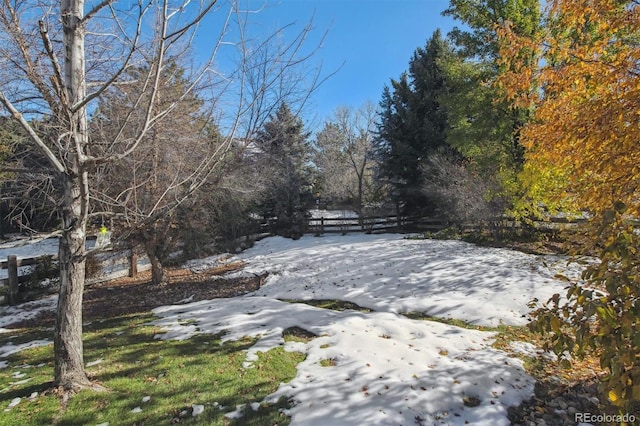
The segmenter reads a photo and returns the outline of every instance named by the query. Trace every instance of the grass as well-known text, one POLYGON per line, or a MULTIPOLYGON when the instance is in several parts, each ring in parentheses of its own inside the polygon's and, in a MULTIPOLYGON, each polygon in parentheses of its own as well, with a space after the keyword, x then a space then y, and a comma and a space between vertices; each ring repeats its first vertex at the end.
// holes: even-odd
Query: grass
MULTIPOLYGON (((156 425, 178 422, 182 424, 228 425, 236 423, 251 425, 288 424, 289 420, 280 410, 289 406, 285 399, 273 405, 261 404, 256 411, 248 407, 240 420, 234 420, 224 417, 225 412, 234 411, 238 405, 261 401, 276 390, 280 383, 288 381, 296 375, 296 365, 304 359, 304 354, 285 352, 281 347, 260 354, 253 368, 246 369, 242 367, 246 351, 255 341, 248 338, 239 341, 220 343, 220 336, 200 334, 183 341, 163 341, 153 337, 162 331, 148 323, 155 318, 149 314, 126 316, 91 324, 85 327, 85 362, 97 362, 86 369, 90 377, 107 388, 106 392, 82 391, 69 400, 66 409, 61 408, 60 398, 49 389, 53 378, 52 345, 24 350, 7 358, 9 365, 0 371, 0 425, 95 425, 108 422, 109 426, 124 425, 156 425), (204 405, 204 412, 195 418, 191 414, 193 404, 204 405), (8 411, 4 411, 13 399, 18 397, 22 398, 20 403, 8 411), (144 403, 143 397, 151 397, 144 403)), ((36 338, 50 337, 51 331, 39 329, 19 330, 11 341, 27 341, 36 338)), ((0 344, 5 344, 9 336, 2 336, 0 344)))
POLYGON ((352 302, 335 299, 317 299, 305 300, 289 299, 285 299, 284 302, 291 303, 303 303, 312 306, 324 309, 328 309, 336 311, 353 310, 368 313, 374 311, 368 308, 362 307, 352 302))
POLYGON ((489 331, 498 331, 498 328, 475 325, 472 324, 463 320, 448 318, 434 317, 421 312, 407 312, 401 314, 409 319, 431 321, 459 327, 472 330, 489 331))
MULTIPOLYGON (((256 341, 249 338, 221 344, 221 336, 199 334, 183 341, 165 341, 153 338, 163 330, 148 324, 155 319, 151 314, 136 314, 92 323, 85 326, 85 361, 89 363, 87 371, 92 379, 107 388, 106 392, 84 391, 74 396, 63 410, 58 394, 50 390, 53 378, 52 345, 23 350, 7 358, 9 365, 0 369, 0 425, 97 425, 107 423, 111 426, 122 425, 202 424, 207 425, 287 425, 290 419, 281 411, 291 405, 283 398, 275 404, 262 403, 255 411, 248 404, 259 403, 276 390, 280 383, 291 380, 296 375, 296 365, 304 359, 304 354, 287 352, 280 347, 260 354, 252 369, 242 368, 247 349, 256 341), (242 417, 238 419, 225 418, 224 414, 246 404, 242 417), (204 412, 196 417, 192 416, 192 405, 204 405, 204 412), (10 410, 4 411, 15 398, 21 398, 21 402, 10 410)), ((435 321, 458 327, 495 333, 494 347, 511 353, 510 343, 515 340, 540 343, 540 337, 531 333, 527 328, 502 325, 495 327, 477 326, 461 320, 437 318, 418 312, 408 312, 405 316, 414 320, 435 321)), ((10 343, 16 345, 32 341, 51 338, 51 330, 43 328, 21 329, 11 334, 0 334, 0 346, 10 343)), ((539 357, 532 358, 520 355, 527 371, 539 380, 558 374, 550 362, 539 357)), ((290 301, 291 303, 305 303, 325 309, 371 311, 351 303, 338 300, 290 301)), ((283 331, 284 341, 307 342, 318 336, 299 327, 291 327, 283 331)), ((336 365, 336 359, 324 358, 319 365, 329 368, 336 365)))
POLYGON ((306 343, 318 336, 311 332, 300 327, 294 326, 283 330, 283 338, 285 342, 297 342, 306 343))

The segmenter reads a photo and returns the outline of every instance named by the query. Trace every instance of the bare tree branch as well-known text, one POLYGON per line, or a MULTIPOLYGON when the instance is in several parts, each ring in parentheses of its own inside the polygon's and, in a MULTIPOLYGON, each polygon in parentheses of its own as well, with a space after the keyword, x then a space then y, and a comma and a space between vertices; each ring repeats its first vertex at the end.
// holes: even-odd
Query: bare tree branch
POLYGON ((6 97, 3 91, 0 91, 0 101, 5 107, 20 124, 51 163, 58 172, 63 173, 67 170, 65 167, 35 131, 31 125, 26 121, 24 117, 6 97))

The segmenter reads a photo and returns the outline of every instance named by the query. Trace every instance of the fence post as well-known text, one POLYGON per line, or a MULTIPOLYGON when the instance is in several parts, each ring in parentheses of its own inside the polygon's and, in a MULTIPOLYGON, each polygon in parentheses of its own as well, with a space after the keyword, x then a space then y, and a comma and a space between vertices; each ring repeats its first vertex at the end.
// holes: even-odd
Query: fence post
POLYGON ((138 277, 137 276, 137 265, 138 261, 137 258, 137 254, 133 251, 135 250, 131 250, 130 256, 129 269, 129 277, 134 278, 138 277))
POLYGON ((7 258, 8 275, 9 287, 9 305, 16 305, 19 301, 19 292, 18 269, 18 263, 16 255, 9 255, 7 258))

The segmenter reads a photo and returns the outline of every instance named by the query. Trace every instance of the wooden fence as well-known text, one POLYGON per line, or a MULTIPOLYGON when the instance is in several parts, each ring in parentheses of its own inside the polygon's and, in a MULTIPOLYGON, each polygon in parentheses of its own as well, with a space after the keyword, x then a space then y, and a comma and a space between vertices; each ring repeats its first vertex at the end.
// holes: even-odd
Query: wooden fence
POLYGON ((51 260, 54 257, 50 255, 46 255, 30 258, 20 259, 15 255, 9 255, 6 260, 0 261, 0 269, 7 269, 8 273, 8 278, 0 279, 0 287, 6 287, 6 295, 2 295, 2 302, 6 301, 10 304, 16 304, 20 301, 19 288, 19 284, 28 282, 31 277, 30 274, 19 275, 19 267, 26 266, 37 265, 45 261, 51 260))
MULTIPOLYGON (((370 233, 393 232, 436 232, 452 226, 445 218, 392 216, 381 217, 345 218, 314 218, 308 220, 306 234, 321 235, 327 233, 334 233, 365 232, 370 233)), ((543 232, 555 232, 559 230, 577 226, 586 223, 588 219, 580 218, 576 219, 561 217, 552 217, 547 220, 541 221, 536 221, 525 226, 522 222, 506 219, 498 219, 490 221, 461 224, 455 225, 459 230, 467 232, 477 232, 491 229, 509 232, 514 230, 533 229, 543 232)))
MULTIPOLYGON (((423 232, 430 231, 434 232, 444 229, 448 226, 447 222, 439 218, 392 216, 381 217, 325 218, 321 217, 308 220, 306 233, 316 235, 336 233, 346 234, 352 232, 380 233, 389 232, 423 232)), ((95 270, 87 280, 88 284, 96 283, 124 276, 135 276, 137 272, 151 269, 146 256, 138 256, 130 252, 102 251, 95 254, 95 270)), ((0 269, 8 269, 8 278, 0 278, 0 303, 18 303, 21 298, 20 292, 21 284, 28 282, 32 273, 21 267, 37 265, 45 261, 57 261, 57 257, 53 255, 46 255, 30 258, 19 259, 14 255, 10 255, 7 259, 0 261, 0 269)), ((538 223, 534 226, 541 230, 555 230, 567 225, 574 225, 585 220, 572 221, 561 218, 538 223)), ((487 226, 479 224, 470 224, 461 228, 468 230, 478 230, 487 226)), ((517 228, 518 224, 512 221, 507 221, 500 225, 507 229, 517 228)), ((270 234, 257 234, 263 237, 270 234)))
POLYGON ((437 231, 445 228, 446 224, 442 219, 436 218, 417 218, 398 216, 383 216, 385 217, 322 218, 324 217, 309 219, 306 233, 321 235, 327 233, 340 233, 345 234, 351 232, 355 232, 378 233, 396 231, 437 231))
MULTIPOLYGON (((86 284, 94 284, 125 276, 135 277, 138 272, 150 269, 150 265, 146 256, 139 256, 132 252, 121 252, 106 251, 94 253, 94 270, 86 280, 86 284)), ((0 304, 16 304, 22 302, 24 286, 19 285, 29 282, 32 278, 33 270, 25 270, 24 266, 33 266, 48 262, 57 262, 57 255, 44 255, 28 258, 18 258, 14 255, 9 255, 6 260, 0 261, 0 270, 7 270, 7 278, 0 278, 0 304)))

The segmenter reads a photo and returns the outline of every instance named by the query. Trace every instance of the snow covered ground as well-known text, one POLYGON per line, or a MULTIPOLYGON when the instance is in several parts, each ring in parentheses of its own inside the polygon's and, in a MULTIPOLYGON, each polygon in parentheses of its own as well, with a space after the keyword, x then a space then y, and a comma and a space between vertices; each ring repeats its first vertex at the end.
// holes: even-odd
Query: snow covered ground
POLYGON ((409 240, 400 235, 353 235, 349 236, 305 237, 296 241, 276 237, 263 240, 230 261, 243 260, 247 265, 243 274, 271 272, 260 291, 240 298, 215 300, 158 308, 154 312, 162 318, 155 323, 167 329, 160 339, 187 339, 195 333, 225 333, 225 341, 252 335, 260 339, 247 353, 246 367, 250 369, 257 353, 280 345, 307 354, 306 360, 299 365, 297 376, 266 399, 271 402, 282 396, 292 397, 296 404, 289 412, 293 425, 317 425, 484 424, 507 425, 507 408, 532 396, 534 381, 523 369, 521 361, 491 347, 493 333, 466 329, 434 322, 407 319, 401 312, 420 311, 433 316, 455 318, 482 325, 525 324, 528 301, 534 297, 544 300, 564 286, 552 276, 567 268, 562 258, 543 258, 508 250, 481 248, 459 241, 409 240), (370 314, 351 310, 337 312, 278 299, 342 299, 373 309, 370 314), (308 343, 284 343, 282 332, 292 326, 301 327, 319 336, 308 343))
MULTIPOLYGON (((534 296, 544 301, 555 292, 562 292, 564 283, 553 278, 556 273, 568 270, 563 258, 534 256, 508 250, 483 248, 457 241, 405 239, 403 235, 372 235, 353 234, 345 236, 304 237, 297 241, 276 237, 264 239, 248 250, 224 261, 244 261, 245 270, 233 274, 270 274, 261 289, 245 296, 161 307, 155 310, 157 321, 167 332, 156 337, 166 339, 186 339, 197 333, 224 333, 224 341, 253 335, 258 341, 247 353, 245 367, 252 368, 258 353, 282 345, 288 350, 306 353, 306 359, 298 365, 297 376, 265 400, 273 401, 284 395, 296 402, 288 412, 294 425, 340 425, 481 424, 508 425, 507 408, 532 396, 534 381, 524 370, 520 360, 491 347, 494 333, 467 329, 430 321, 412 320, 400 314, 415 311, 438 317, 461 319, 477 325, 524 324, 527 320, 527 304, 534 296), (342 299, 373 309, 369 313, 351 310, 340 312, 284 301, 302 299, 342 299), (296 325, 319 336, 306 343, 284 342, 283 331, 296 325)), ((195 270, 220 263, 221 256, 188 263, 195 270)), ((1 317, 20 316, 19 312, 0 307, 1 317)), ((3 352, 0 348, 0 369, 3 352)))
POLYGON ((342 218, 349 219, 358 218, 358 214, 352 210, 332 210, 316 209, 312 209, 308 212, 312 219, 329 218, 333 219, 342 218))

